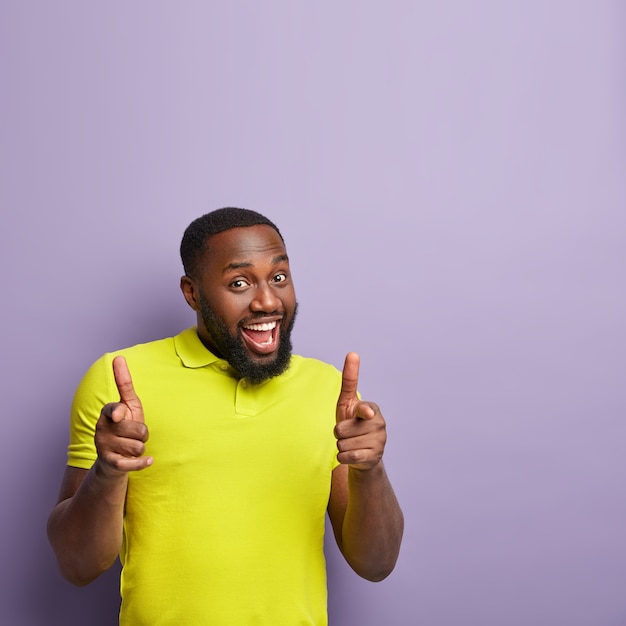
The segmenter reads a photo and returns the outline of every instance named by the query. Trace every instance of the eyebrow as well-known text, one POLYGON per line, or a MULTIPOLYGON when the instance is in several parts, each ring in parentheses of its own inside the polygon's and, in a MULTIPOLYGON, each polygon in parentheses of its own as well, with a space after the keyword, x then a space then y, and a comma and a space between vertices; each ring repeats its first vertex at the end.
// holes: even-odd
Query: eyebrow
MULTIPOLYGON (((253 267, 253 264, 250 262, 234 262, 229 264, 223 269, 223 273, 226 273, 230 271, 245 268, 253 267)), ((282 254, 277 256, 272 259, 271 264, 274 265, 278 264, 282 262, 289 261, 287 254, 282 254)))

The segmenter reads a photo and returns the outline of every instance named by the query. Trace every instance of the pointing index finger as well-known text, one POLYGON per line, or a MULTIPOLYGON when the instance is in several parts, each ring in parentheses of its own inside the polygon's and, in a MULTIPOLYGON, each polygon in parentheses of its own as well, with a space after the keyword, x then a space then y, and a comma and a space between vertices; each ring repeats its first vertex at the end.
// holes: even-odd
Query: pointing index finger
POLYGON ((342 373, 342 383, 337 405, 336 421, 338 422, 353 417, 355 403, 359 402, 357 393, 360 358, 357 353, 351 352, 346 356, 342 373))
POLYGON ((135 391, 129 369, 124 356, 118 356, 114 358, 112 363, 115 381, 118 390, 120 395, 120 401, 128 407, 130 411, 132 420, 135 421, 144 422, 143 410, 141 402, 135 391))

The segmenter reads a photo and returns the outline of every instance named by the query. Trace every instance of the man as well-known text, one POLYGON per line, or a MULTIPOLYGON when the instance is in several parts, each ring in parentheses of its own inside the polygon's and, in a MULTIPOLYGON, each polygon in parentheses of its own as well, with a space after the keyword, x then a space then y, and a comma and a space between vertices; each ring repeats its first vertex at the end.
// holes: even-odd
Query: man
POLYGON ((326 582, 323 541, 326 510, 342 555, 359 575, 374 582, 385 578, 395 566, 403 530, 403 516, 381 461, 386 440, 385 422, 376 403, 362 401, 357 392, 359 356, 348 353, 342 374, 329 364, 291 354, 291 337, 297 306, 285 243, 277 227, 266 217, 245 209, 223 208, 192 221, 182 239, 181 254, 185 272, 180 289, 197 318, 197 326, 170 338, 136 346, 99 358, 84 376, 73 401, 68 462, 58 501, 49 518, 48 534, 64 576, 76 585, 86 585, 111 566, 119 555, 122 563, 120 624, 129 625, 327 625, 326 582))

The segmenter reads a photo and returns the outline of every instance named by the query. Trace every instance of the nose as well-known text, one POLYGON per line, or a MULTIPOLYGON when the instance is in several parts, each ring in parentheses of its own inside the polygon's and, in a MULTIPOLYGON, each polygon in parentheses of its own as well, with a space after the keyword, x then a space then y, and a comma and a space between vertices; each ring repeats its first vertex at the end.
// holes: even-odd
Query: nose
POLYGON ((261 283, 256 287, 253 298, 250 304, 250 309, 255 312, 271 313, 280 309, 282 303, 270 285, 266 283, 261 283))

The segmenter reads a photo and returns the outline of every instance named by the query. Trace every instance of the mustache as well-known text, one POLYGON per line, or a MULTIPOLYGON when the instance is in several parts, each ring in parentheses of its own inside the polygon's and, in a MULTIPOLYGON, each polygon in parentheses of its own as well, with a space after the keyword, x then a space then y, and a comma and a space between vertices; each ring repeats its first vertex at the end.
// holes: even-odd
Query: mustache
POLYGON ((255 321, 264 319, 268 317, 277 317, 281 320, 285 318, 285 313, 280 311, 275 311, 271 312, 262 312, 256 313, 243 319, 239 322, 240 326, 242 324, 252 323, 255 321))

